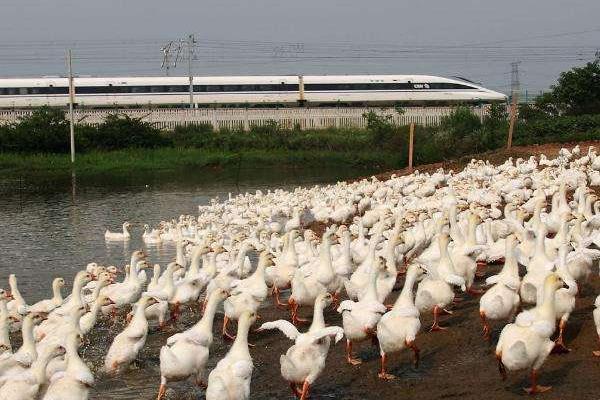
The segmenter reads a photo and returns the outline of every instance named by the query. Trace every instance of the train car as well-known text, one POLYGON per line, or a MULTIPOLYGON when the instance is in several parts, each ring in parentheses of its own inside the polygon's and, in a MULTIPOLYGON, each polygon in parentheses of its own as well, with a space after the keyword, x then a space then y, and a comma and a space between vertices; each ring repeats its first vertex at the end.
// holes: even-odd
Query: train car
MULTIPOLYGON (((350 105, 456 103, 485 103, 506 101, 506 95, 485 88, 468 80, 424 75, 316 75, 312 76, 243 76, 193 77, 194 103, 199 107, 214 105, 224 106, 285 105, 289 106, 346 104, 350 105)), ((93 107, 151 106, 178 106, 189 105, 189 77, 75 77, 74 81, 75 91, 75 103, 80 106, 93 107)), ((27 108, 45 105, 62 107, 68 105, 69 99, 68 79, 63 77, 0 79, 0 108, 27 108)))

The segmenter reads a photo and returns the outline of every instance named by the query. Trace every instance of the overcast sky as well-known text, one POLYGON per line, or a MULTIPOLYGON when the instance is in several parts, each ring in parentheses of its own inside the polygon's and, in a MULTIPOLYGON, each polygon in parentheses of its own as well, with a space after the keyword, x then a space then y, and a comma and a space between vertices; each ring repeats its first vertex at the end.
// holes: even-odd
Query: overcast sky
MULTIPOLYGON (((102 75, 161 75, 162 45, 195 32, 198 42, 195 53, 194 70, 195 75, 237 74, 428 73, 465 76, 493 88, 506 90, 510 82, 510 61, 520 60, 522 86, 532 91, 547 87, 560 71, 593 59, 595 51, 600 49, 600 0, 505 0, 501 1, 469 0, 378 0, 365 1, 345 0, 217 0, 99 0, 0 0, 0 76, 64 74, 64 52, 67 47, 74 48, 76 73, 102 75)), ((181 64, 172 74, 184 75, 186 71, 181 64)))

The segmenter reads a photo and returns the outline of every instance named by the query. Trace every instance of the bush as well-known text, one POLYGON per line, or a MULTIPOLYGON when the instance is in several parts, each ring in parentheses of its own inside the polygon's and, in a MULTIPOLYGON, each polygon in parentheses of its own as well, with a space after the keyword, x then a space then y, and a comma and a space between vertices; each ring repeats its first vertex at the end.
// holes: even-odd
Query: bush
POLYGON ((96 127, 85 127, 78 129, 77 138, 78 146, 80 150, 113 150, 129 148, 154 148, 172 145, 172 140, 166 136, 157 128, 148 123, 136 118, 132 118, 126 115, 112 114, 105 119, 104 123, 96 127))
POLYGON ((47 107, 42 107, 35 110, 31 115, 24 117, 16 124, 7 127, 3 127, 0 134, 0 151, 26 152, 68 152, 70 147, 69 130, 69 123, 65 117, 64 111, 47 107))

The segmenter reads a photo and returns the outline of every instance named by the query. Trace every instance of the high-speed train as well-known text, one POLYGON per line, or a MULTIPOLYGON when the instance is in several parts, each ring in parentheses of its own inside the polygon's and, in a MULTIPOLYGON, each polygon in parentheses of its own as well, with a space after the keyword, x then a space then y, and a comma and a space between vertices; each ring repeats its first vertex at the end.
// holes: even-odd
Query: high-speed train
MULTIPOLYGON (((193 101, 196 106, 221 105, 325 105, 329 104, 368 105, 383 104, 472 103, 504 102, 507 98, 504 94, 487 89, 470 81, 460 78, 453 79, 426 75, 327 75, 301 76, 235 76, 193 77, 193 101)), ((189 87, 189 77, 74 77, 75 94, 74 101, 77 105, 94 107, 168 105, 186 105, 190 104, 189 87)), ((42 106, 66 106, 69 101, 69 88, 68 79, 63 77, 44 77, 36 78, 0 79, 0 108, 22 108, 42 106)))

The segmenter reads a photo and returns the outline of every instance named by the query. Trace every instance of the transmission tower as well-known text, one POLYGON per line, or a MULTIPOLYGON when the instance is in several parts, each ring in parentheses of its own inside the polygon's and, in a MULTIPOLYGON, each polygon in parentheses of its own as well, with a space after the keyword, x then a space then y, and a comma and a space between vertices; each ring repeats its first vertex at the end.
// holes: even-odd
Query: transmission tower
POLYGON ((516 96, 518 102, 518 98, 520 91, 520 86, 519 69, 520 61, 516 61, 511 63, 511 99, 516 96))

